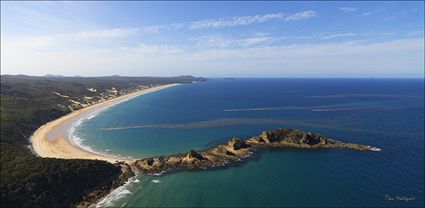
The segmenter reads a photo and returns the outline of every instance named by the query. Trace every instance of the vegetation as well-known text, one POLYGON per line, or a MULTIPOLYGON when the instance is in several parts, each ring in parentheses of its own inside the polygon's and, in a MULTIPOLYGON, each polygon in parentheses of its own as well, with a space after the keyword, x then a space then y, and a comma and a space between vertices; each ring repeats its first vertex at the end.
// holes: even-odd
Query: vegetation
POLYGON ((1 109, 0 113, 1 129, 0 145, 1 149, 1 207, 67 207, 72 206, 93 190, 107 186, 120 174, 120 168, 107 162, 94 160, 67 160, 35 157, 30 151, 28 138, 35 130, 45 123, 71 112, 70 99, 81 101, 85 96, 101 98, 101 94, 112 88, 116 89, 120 94, 130 92, 141 86, 175 83, 186 83, 194 81, 200 81, 204 79, 185 76, 165 78, 145 77, 121 77, 117 76, 89 78, 77 77, 41 77, 1 75, 1 109), (54 92, 58 93, 67 97, 60 96, 54 92))

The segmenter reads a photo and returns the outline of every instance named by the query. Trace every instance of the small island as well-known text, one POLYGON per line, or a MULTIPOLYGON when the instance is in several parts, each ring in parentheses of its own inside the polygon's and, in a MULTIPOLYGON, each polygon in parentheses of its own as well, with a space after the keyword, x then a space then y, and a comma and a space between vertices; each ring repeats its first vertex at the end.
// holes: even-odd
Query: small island
POLYGON ((298 148, 307 149, 330 148, 346 148, 363 151, 379 151, 379 148, 363 145, 350 143, 346 143, 336 140, 328 138, 319 134, 305 132, 295 129, 279 128, 262 132, 260 135, 251 137, 246 140, 238 138, 233 138, 226 143, 210 149, 200 152, 193 150, 187 153, 183 153, 166 156, 161 156, 148 158, 136 161, 135 165, 141 172, 149 174, 161 174, 175 170, 192 169, 205 169, 217 167, 224 167, 234 162, 239 161, 250 156, 260 149, 271 148, 298 148))

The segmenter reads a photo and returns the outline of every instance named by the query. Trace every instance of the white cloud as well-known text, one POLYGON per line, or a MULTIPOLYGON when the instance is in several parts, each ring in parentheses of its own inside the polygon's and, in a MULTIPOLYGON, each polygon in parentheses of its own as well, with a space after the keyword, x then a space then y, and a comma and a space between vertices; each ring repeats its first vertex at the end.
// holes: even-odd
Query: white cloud
POLYGON ((375 11, 369 11, 361 14, 364 16, 367 16, 374 15, 381 12, 385 10, 385 8, 380 8, 382 9, 373 10, 375 11))
POLYGON ((274 40, 319 40, 317 41, 323 40, 327 40, 339 38, 361 37, 375 36, 375 37, 379 35, 390 35, 387 33, 378 34, 372 33, 360 33, 346 32, 344 33, 322 33, 310 35, 304 34, 306 35, 292 36, 288 36, 274 37, 274 40))
POLYGON ((209 35, 208 35, 192 39, 196 41, 196 45, 200 47, 225 48, 250 47, 257 45, 263 45, 263 46, 271 43, 277 40, 278 38, 271 36, 270 36, 266 34, 259 33, 249 37, 235 38, 229 38, 219 34, 209 35))
POLYGON ((324 33, 319 36, 319 39, 324 40, 332 39, 334 38, 349 37, 353 37, 358 35, 354 33, 342 33, 328 34, 324 33))
POLYGON ((141 29, 143 30, 141 31, 146 32, 157 32, 163 27, 159 26, 148 26, 141 29))
MULTIPOLYGON (((263 15, 245 16, 238 16, 227 18, 215 19, 211 19, 192 22, 187 24, 188 29, 194 30, 199 29, 215 29, 229 27, 253 24, 279 20, 292 21, 311 18, 317 16, 317 12, 310 10, 306 11, 298 12, 294 14, 289 16, 282 13, 271 13, 263 15)), ((185 26, 184 25, 178 25, 181 27, 185 26)))
POLYGON ((189 29, 199 29, 220 28, 229 27, 233 26, 246 25, 257 23, 267 22, 268 21, 281 19, 285 16, 281 13, 272 13, 263 15, 247 16, 237 16, 229 18, 215 19, 204 20, 200 21, 196 21, 189 24, 189 29))
POLYGON ((408 74, 423 75, 424 58, 424 37, 418 37, 374 43, 370 43, 362 41, 350 42, 339 42, 315 44, 271 45, 266 46, 255 44, 264 40, 258 39, 245 40, 245 44, 252 44, 251 47, 241 48, 211 48, 200 50, 185 50, 182 46, 146 44, 141 44, 130 47, 93 48, 82 50, 65 50, 51 51, 37 50, 44 44, 28 46, 31 40, 26 40, 20 44, 12 44, 6 40, 2 39, 1 50, 1 65, 2 73, 40 75, 47 74, 82 75, 89 76, 119 74, 124 75, 146 75, 169 76, 183 74, 189 74, 207 76, 275 76, 330 75, 387 75, 408 74))
POLYGON ((147 56, 153 55, 154 56, 169 55, 176 54, 180 54, 184 52, 184 50, 178 47, 173 45, 159 44, 150 45, 144 44, 140 44, 133 48, 122 48, 119 50, 121 50, 125 52, 130 52, 130 51, 136 54, 147 56))
POLYGON ((92 48, 94 44, 99 43, 114 43, 110 40, 118 40, 126 38, 130 36, 137 35, 140 29, 136 28, 115 28, 112 29, 84 31, 66 34, 53 35, 49 36, 38 36, 18 38, 13 39, 7 38, 2 38, 2 44, 7 44, 11 48, 25 48, 34 50, 38 51, 67 50, 70 48, 92 48))
POLYGON ((368 12, 362 13, 363 16, 368 16, 374 14, 374 12, 370 12, 372 11, 368 12))
POLYGON ((79 32, 63 36, 66 38, 70 38, 71 39, 75 38, 80 39, 100 39, 121 38, 126 37, 137 34, 139 30, 138 28, 113 28, 115 29, 98 30, 79 32))
POLYGON ((81 21, 88 17, 83 11, 87 11, 89 5, 94 3, 90 2, 81 3, 70 1, 71 2, 61 1, 34 1, 30 2, 18 2, 5 5, 5 9, 12 11, 18 16, 16 17, 10 16, 10 20, 8 15, 4 16, 4 18, 2 13, 2 29, 14 29, 19 24, 19 35, 23 35, 36 32, 38 34, 49 34, 57 32, 71 32, 74 30, 87 30, 87 28, 92 28, 98 26, 90 22, 81 21))
POLYGON ((318 16, 317 15, 317 12, 311 10, 307 10, 309 11, 298 12, 292 15, 285 17, 285 21, 292 21, 304 19, 308 19, 314 17, 318 16))
POLYGON ((143 32, 158 32, 163 29, 187 29, 191 30, 210 29, 218 29, 222 28, 238 26, 254 24, 262 23, 272 21, 277 21, 281 20, 288 21, 293 21, 297 20, 306 19, 317 16, 317 12, 310 10, 306 11, 298 12, 294 14, 289 16, 279 12, 277 13, 271 13, 262 15, 242 16, 237 16, 226 18, 215 19, 211 19, 181 23, 174 23, 159 25, 154 25, 140 28, 139 30, 143 32))
POLYGON ((344 13, 348 13, 357 11, 357 8, 349 7, 341 7, 338 9, 344 13))

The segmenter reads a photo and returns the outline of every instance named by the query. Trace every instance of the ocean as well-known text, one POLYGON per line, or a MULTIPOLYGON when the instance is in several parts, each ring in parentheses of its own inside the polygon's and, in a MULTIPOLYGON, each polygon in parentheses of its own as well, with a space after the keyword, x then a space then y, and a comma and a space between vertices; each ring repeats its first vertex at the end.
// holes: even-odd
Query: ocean
POLYGON ((224 206, 255 207, 336 207, 416 207, 424 205, 424 79, 384 79, 374 78, 366 79, 330 78, 238 78, 234 79, 209 79, 204 82, 185 84, 144 95, 110 107, 84 119, 71 132, 81 140, 81 144, 97 152, 135 158, 139 158, 205 149, 224 142, 233 137, 246 138, 266 130, 280 127, 300 129, 304 131, 315 132, 343 141, 373 146, 383 149, 378 152, 366 152, 344 149, 299 150, 295 149, 265 150, 246 160, 227 168, 191 171, 181 171, 158 176, 140 175, 125 186, 115 191, 100 206, 154 207, 220 207, 224 206))

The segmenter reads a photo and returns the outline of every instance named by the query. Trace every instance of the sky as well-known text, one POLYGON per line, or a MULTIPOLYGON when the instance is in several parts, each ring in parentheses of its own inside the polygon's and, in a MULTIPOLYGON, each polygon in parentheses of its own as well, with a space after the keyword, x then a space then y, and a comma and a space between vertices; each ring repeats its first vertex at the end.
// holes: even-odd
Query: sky
POLYGON ((189 75, 209 77, 424 77, 424 2, 350 2, 346 1, 338 2, 190 2, 138 2, 134 1, 120 2, 71 2, 38 1, 32 2, 1 2, 1 74, 19 74, 36 75, 57 74, 69 76, 103 76, 110 75, 133 76, 166 76, 189 75))

